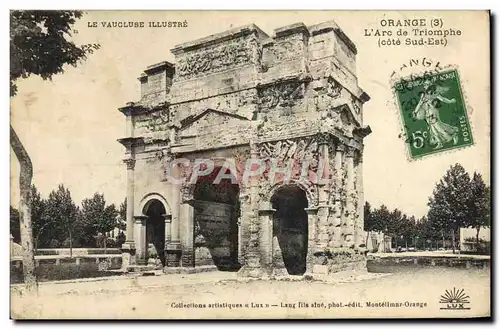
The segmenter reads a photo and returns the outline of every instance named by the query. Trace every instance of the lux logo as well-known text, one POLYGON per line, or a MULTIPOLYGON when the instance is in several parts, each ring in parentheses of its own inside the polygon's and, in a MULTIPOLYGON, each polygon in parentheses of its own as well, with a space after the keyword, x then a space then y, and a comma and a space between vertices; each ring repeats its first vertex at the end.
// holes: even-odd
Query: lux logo
POLYGON ((441 295, 440 303, 446 304, 446 307, 441 307, 440 310, 470 310, 470 308, 464 306, 470 303, 469 300, 470 297, 464 293, 464 289, 459 290, 455 288, 452 290, 446 290, 445 294, 441 295))

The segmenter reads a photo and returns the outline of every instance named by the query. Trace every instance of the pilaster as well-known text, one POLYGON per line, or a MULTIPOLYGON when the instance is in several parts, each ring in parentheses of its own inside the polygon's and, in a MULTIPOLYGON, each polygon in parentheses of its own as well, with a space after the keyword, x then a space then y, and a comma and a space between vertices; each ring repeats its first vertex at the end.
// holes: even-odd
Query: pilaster
POLYGON ((181 257, 181 267, 195 267, 194 235, 194 207, 189 203, 184 203, 180 205, 180 214, 179 218, 181 225, 181 250, 182 248, 181 257))
POLYGON ((357 210, 355 204, 355 197, 356 193, 355 189, 355 185, 354 156, 355 151, 353 147, 348 147, 346 154, 346 201, 345 220, 342 227, 343 235, 344 235, 343 244, 344 247, 353 247, 355 244, 355 239, 354 235, 355 231, 355 217, 357 210))
POLYGON ((333 228, 333 235, 330 246, 334 248, 338 248, 342 246, 342 226, 344 221, 344 217, 342 201, 344 185, 343 187, 343 177, 344 175, 343 166, 345 146, 340 142, 336 145, 335 158, 335 169, 336 177, 335 175, 334 201, 335 216, 333 216, 333 223, 331 223, 333 228))
POLYGON ((146 229, 146 224, 147 216, 134 216, 135 221, 134 226, 135 234, 134 234, 136 250, 136 261, 137 265, 147 265, 147 256, 148 258, 147 252, 146 229))
POLYGON ((328 189, 329 157, 329 151, 328 146, 330 139, 328 134, 320 134, 318 137, 318 146, 319 150, 318 155, 319 168, 317 176, 318 197, 317 224, 318 228, 316 250, 324 250, 328 245, 329 238, 328 229, 329 206, 328 203, 328 189))
MULTIPOLYGON (((249 222, 249 239, 245 254, 245 263, 238 273, 243 276, 260 278, 264 275, 267 269, 264 269, 261 254, 260 246, 261 224, 261 220, 258 213, 259 205, 259 181, 260 177, 256 176, 252 176, 250 179, 250 211, 246 214, 249 222)), ((250 154, 252 160, 256 160, 259 155, 258 148, 255 142, 250 142, 250 154)))

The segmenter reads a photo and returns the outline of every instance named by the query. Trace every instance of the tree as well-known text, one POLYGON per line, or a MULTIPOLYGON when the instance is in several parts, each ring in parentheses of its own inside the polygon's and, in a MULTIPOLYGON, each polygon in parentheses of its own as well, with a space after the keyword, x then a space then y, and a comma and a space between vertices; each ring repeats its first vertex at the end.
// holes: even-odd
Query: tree
POLYGON ((54 223, 47 218, 46 217, 44 221, 43 215, 45 208, 46 204, 44 199, 42 198, 35 185, 31 185, 31 195, 30 204, 31 206, 32 224, 34 240, 34 249, 36 250, 40 244, 40 239, 42 238, 41 244, 44 245, 49 241, 43 240, 43 238, 46 232, 50 231, 50 228, 54 226, 54 223))
POLYGON ((373 229, 374 225, 373 220, 371 209, 371 205, 367 202, 365 202, 364 207, 364 229, 367 233, 366 237, 365 246, 368 246, 368 242, 370 233, 373 229))
POLYGON ((368 245, 369 236, 370 232, 384 232, 388 216, 388 211, 386 212, 387 209, 383 204, 380 209, 375 209, 371 210, 371 205, 366 201, 364 208, 364 230, 367 231, 366 241, 366 245, 368 245))
POLYGON ((486 185, 482 177, 478 172, 474 172, 473 177, 471 181, 470 192, 470 199, 468 205, 470 213, 466 223, 468 227, 472 227, 476 229, 476 242, 478 248, 479 246, 479 235, 481 227, 490 226, 490 189, 486 185))
POLYGON ((398 241, 401 237, 403 230, 401 223, 402 223, 402 219, 403 215, 401 211, 397 208, 388 214, 387 219, 385 219, 386 223, 385 226, 386 234, 390 236, 394 239, 397 248, 398 244, 398 241))
POLYGON ((59 242, 69 239, 70 257, 72 257, 73 237, 73 233, 77 225, 79 208, 75 204, 72 199, 70 191, 61 184, 60 184, 56 190, 51 192, 47 200, 45 210, 42 217, 44 222, 52 221, 54 224, 53 230, 51 233, 52 238, 59 240, 59 242))
POLYGON ((11 206, 10 207, 10 233, 13 238, 13 242, 19 243, 21 239, 20 233, 19 212, 18 210, 11 206))
POLYGON ((368 227, 373 231, 377 232, 381 232, 385 235, 390 235, 389 230, 389 219, 390 213, 388 209, 385 205, 383 205, 379 208, 377 208, 372 211, 371 210, 370 218, 370 222, 368 227))
POLYGON ((125 198, 123 202, 120 204, 118 212, 119 215, 118 222, 117 226, 120 231, 122 231, 126 230, 126 217, 127 203, 127 199, 125 198))
POLYGON ((429 210, 428 217, 433 223, 433 227, 442 229, 444 241, 445 232, 449 232, 451 236, 453 253, 455 253, 456 245, 455 238, 460 227, 466 226, 468 220, 470 197, 470 176, 460 164, 456 164, 451 166, 444 176, 436 185, 433 192, 433 196, 429 198, 429 210))
MULTIPOLYGON (((12 10, 10 14, 10 93, 11 97, 17 94, 17 80, 21 78, 28 78, 31 74, 39 76, 43 79, 49 79, 56 74, 63 73, 66 64, 75 66, 86 58, 88 54, 99 48, 99 45, 84 45, 78 48, 70 39, 73 25, 82 15, 81 11, 34 11, 12 10)), ((20 232, 23 251, 23 271, 26 288, 30 291, 36 288, 36 279, 31 219, 30 192, 33 173, 33 167, 29 155, 11 124, 10 129, 10 144, 20 165, 20 172, 19 183, 20 189, 19 210, 20 232)))
MULTIPOLYGON (((82 218, 88 230, 91 234, 101 234, 105 237, 107 233, 116 227, 118 222, 118 212, 114 204, 106 206, 106 203, 103 194, 96 193, 90 198, 84 199, 82 202, 82 218)), ((106 248, 106 238, 104 238, 104 248, 106 248)))

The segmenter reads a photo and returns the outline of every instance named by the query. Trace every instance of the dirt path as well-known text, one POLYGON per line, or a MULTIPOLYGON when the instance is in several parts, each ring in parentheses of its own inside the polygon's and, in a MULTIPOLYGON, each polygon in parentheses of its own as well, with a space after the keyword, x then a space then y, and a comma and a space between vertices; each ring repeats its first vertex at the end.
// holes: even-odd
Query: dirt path
POLYGON ((13 291, 12 296, 11 313, 14 318, 90 318, 94 319, 113 318, 182 319, 195 318, 316 318, 425 316, 429 317, 484 316, 489 314, 489 270, 461 270, 445 268, 432 268, 394 275, 376 276, 367 276, 365 280, 343 283, 328 283, 304 281, 255 281, 245 282, 237 281, 235 273, 206 273, 191 275, 168 275, 104 281, 43 285, 37 298, 24 297, 13 291), (440 296, 454 287, 464 290, 470 297, 470 310, 453 311, 439 310, 445 305, 439 303, 440 296))

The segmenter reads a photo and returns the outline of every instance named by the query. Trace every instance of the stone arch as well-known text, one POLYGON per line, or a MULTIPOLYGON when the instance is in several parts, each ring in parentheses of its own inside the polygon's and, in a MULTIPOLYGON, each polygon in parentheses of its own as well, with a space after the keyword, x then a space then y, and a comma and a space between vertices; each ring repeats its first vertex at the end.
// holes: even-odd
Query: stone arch
POLYGON ((313 183, 309 184, 302 180, 291 180, 288 182, 278 182, 273 185, 267 186, 261 194, 262 196, 261 203, 264 209, 271 209, 271 199, 274 194, 282 187, 293 185, 298 187, 305 192, 308 202, 309 207, 317 206, 318 202, 318 192, 317 185, 313 183))
MULTIPOLYGON (((182 183, 181 188, 181 202, 183 203, 187 203, 194 200, 195 198, 195 192, 197 187, 197 183, 192 183, 190 182, 190 178, 189 178, 184 182, 182 183)), ((240 193, 242 193, 245 191, 246 187, 240 180, 237 180, 237 183, 240 193)), ((215 165, 215 169, 220 169, 222 166, 215 165)))
POLYGON ((274 211, 272 219, 273 251, 272 250, 274 265, 278 267, 284 267, 289 274, 294 275, 301 275, 305 273, 309 242, 309 227, 312 220, 307 211, 309 207, 307 192, 297 184, 281 184, 273 193, 271 199, 271 206, 274 211))
POLYGON ((161 202, 165 210, 166 214, 171 214, 171 209, 167 201, 161 194, 154 192, 153 193, 149 193, 147 194, 141 199, 139 207, 141 214, 145 216, 151 203, 156 200, 157 201, 161 202))

